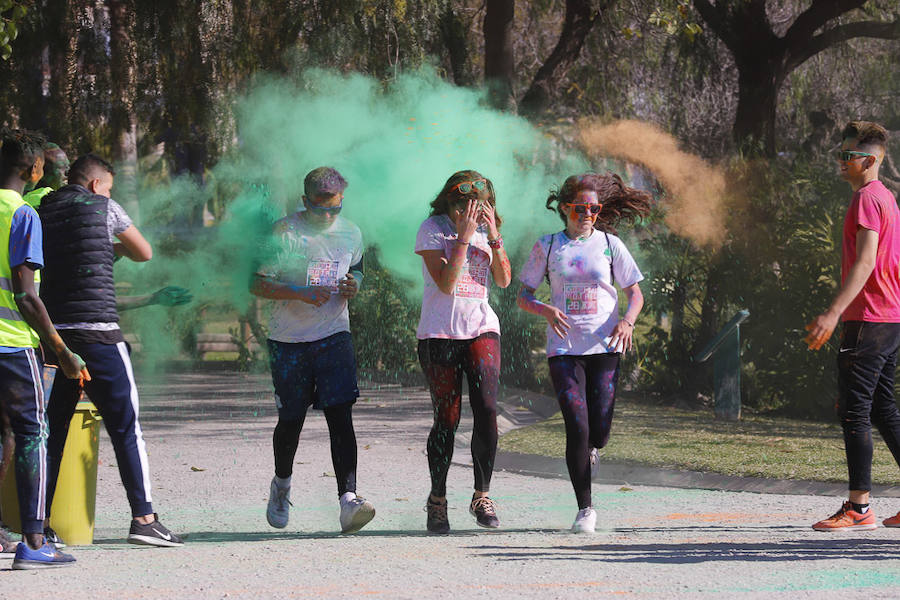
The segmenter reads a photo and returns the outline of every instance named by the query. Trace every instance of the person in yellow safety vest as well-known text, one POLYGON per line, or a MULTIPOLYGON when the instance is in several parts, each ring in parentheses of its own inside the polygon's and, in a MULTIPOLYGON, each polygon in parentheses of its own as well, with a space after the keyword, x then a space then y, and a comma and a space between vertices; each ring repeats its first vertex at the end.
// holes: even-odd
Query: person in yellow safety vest
MULTIPOLYGON (((25 182, 23 201, 36 210, 46 195, 64 186, 70 165, 69 159, 65 151, 55 143, 47 142, 44 146, 44 157, 43 176, 37 180, 25 182)), ((159 305, 168 307, 179 306, 190 302, 193 298, 189 290, 176 286, 165 286, 155 292, 143 295, 117 297, 117 306, 118 310, 129 310, 154 305, 159 305)), ((5 470, 4 464, 8 465, 14 451, 15 445, 11 433, 6 440, 2 440, 2 458, 0 458, 0 481, 5 470)), ((3 541, 4 531, 0 528, 0 555, 6 546, 14 547, 8 539, 5 547, 3 541)), ((35 283, 39 290, 41 272, 37 271, 35 275, 35 283)))
POLYGON ((68 348, 56 331, 34 285, 34 272, 43 267, 42 228, 37 212, 25 203, 21 195, 27 182, 39 180, 43 173, 43 141, 39 136, 20 130, 3 131, 0 149, 0 414, 4 431, 12 430, 16 438, 15 465, 23 540, 16 548, 12 569, 34 569, 70 565, 76 560, 47 543, 43 535, 43 520, 46 514, 47 453, 46 446, 47 424, 41 377, 41 364, 37 350, 41 341, 58 355, 63 373, 70 379, 91 380, 84 361, 68 348))
POLYGON ((56 144, 49 142, 44 145, 44 176, 35 183, 26 184, 26 192, 23 196, 24 201, 33 208, 37 209, 44 197, 51 192, 65 185, 66 176, 70 163, 65 151, 56 144))

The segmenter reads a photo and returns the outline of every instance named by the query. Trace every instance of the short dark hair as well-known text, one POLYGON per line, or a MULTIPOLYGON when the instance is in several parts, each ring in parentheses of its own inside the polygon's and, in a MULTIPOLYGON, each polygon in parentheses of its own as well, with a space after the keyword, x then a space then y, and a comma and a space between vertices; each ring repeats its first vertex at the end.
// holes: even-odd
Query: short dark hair
POLYGON ((848 139, 856 141, 856 145, 860 147, 865 146, 871 148, 876 147, 884 151, 887 145, 888 133, 886 129, 878 123, 867 121, 851 121, 845 127, 842 133, 842 139, 846 140, 848 139))
POLYGON ((39 157, 43 157, 45 139, 41 134, 25 130, 3 128, 0 133, 0 169, 4 174, 31 168, 39 157))
POLYGON ((337 170, 331 167, 319 167, 309 172, 304 179, 304 194, 307 198, 312 199, 324 195, 332 196, 343 192, 347 186, 347 182, 337 170))
POLYGON ((80 157, 70 166, 68 174, 68 182, 72 184, 84 185, 94 179, 103 172, 115 175, 115 171, 113 167, 109 162, 91 152, 80 157))

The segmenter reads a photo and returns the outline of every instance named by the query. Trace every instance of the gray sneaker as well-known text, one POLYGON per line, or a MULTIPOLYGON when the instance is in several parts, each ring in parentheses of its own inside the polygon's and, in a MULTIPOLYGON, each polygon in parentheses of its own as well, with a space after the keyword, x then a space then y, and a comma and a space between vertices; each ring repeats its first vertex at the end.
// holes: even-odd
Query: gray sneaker
POLYGON ((131 523, 129 535, 127 541, 134 544, 155 546, 160 547, 179 547, 184 545, 183 539, 178 535, 172 532, 159 521, 158 515, 154 513, 154 521, 148 524, 143 524, 133 519, 131 523))
POLYGON ((278 486, 274 477, 270 486, 270 493, 266 515, 268 523, 273 527, 281 529, 287 526, 289 519, 289 510, 292 505, 290 501, 290 486, 284 487, 278 486))

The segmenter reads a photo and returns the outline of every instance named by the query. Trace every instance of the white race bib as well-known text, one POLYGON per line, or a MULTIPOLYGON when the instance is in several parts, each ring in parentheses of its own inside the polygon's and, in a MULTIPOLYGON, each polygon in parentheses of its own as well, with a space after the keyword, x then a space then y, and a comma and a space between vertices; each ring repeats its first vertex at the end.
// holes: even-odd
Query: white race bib
POLYGON ((311 260, 308 265, 307 272, 307 286, 337 287, 339 279, 339 261, 321 260, 311 260))

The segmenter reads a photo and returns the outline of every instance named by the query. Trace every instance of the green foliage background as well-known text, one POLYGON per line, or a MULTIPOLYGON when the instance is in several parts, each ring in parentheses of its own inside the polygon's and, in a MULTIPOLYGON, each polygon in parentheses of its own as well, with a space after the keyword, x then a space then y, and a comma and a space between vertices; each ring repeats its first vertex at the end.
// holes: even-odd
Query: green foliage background
MULTIPOLYGON (((743 326, 743 397, 746 408, 828 419, 835 392, 833 347, 810 353, 802 342, 804 325, 827 306, 839 283, 840 232, 850 190, 839 178, 829 152, 838 144, 841 125, 854 117, 878 120, 900 133, 900 44, 895 40, 855 39, 817 54, 790 74, 778 97, 778 154, 765 159, 740 155, 731 134, 739 88, 735 62, 723 43, 706 28, 690 1, 678 0, 614 1, 599 17, 579 55, 555 87, 551 107, 531 120, 556 152, 522 161, 523 172, 551 171, 561 157, 578 149, 576 120, 583 118, 648 120, 676 137, 683 147, 728 171, 728 236, 722 248, 701 248, 670 232, 664 224, 665 190, 656 189, 658 205, 653 217, 622 234, 643 269, 646 306, 638 324, 637 349, 626 357, 623 375, 627 386, 670 402, 705 403, 711 395, 711 365, 694 363, 692 357, 738 309, 749 308, 751 317, 743 326)), ((255 215, 244 199, 259 185, 260 165, 229 171, 216 166, 243 164, 237 105, 262 79, 292 78, 312 67, 371 76, 386 88, 405 74, 427 67, 451 85, 479 90, 484 84, 483 0, 239 0, 183 2, 121 0, 133 16, 133 106, 138 135, 139 203, 128 208, 153 237, 157 257, 147 266, 117 265, 124 290, 142 293, 167 282, 201 289, 193 308, 149 308, 122 319, 133 331, 160 332, 182 339, 179 356, 196 354, 196 336, 205 331, 234 332, 243 365, 261 364, 263 353, 250 349, 243 331, 264 337, 264 316, 251 309, 244 282, 247 264, 231 270, 215 257, 246 253, 264 227, 245 233, 238 246, 217 243, 235 210, 255 215), (178 154, 200 149, 207 159, 201 185, 176 174, 178 154), (186 257, 205 251, 210 271, 224 281, 228 291, 188 267, 186 257), (176 139, 161 146, 162 137, 174 130, 176 139)), ((0 124, 43 130, 73 156, 91 150, 110 156, 117 145, 112 113, 119 74, 113 75, 109 0, 0 0, 0 124)), ((419 308, 408 268, 401 274, 373 239, 364 288, 350 309, 361 368, 396 373, 416 371, 415 332, 419 308)), ((510 288, 491 292, 503 331, 503 379, 509 384, 547 391, 543 321, 515 308, 516 278, 510 288)), ((518 1, 510 38, 515 59, 513 92, 520 96, 558 41, 566 7, 565 0, 518 1)), ((537 235, 550 232, 519 207, 540 210, 547 191, 541 183, 502 208, 527 217, 507 229, 514 274, 537 235)), ((839 20, 896 19, 896 1, 872 0, 839 20)), ((781 28, 812 3, 768 1, 770 17, 781 28)), ((900 190, 900 173, 891 159, 882 170, 886 183, 900 190)))

